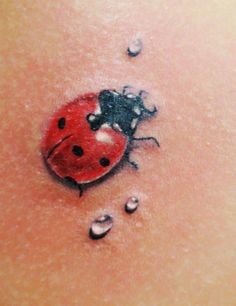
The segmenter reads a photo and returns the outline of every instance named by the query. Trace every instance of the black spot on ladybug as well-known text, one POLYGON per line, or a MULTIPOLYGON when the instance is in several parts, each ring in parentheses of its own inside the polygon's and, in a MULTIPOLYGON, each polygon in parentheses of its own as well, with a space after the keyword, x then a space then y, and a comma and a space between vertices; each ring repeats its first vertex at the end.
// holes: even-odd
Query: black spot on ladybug
POLYGON ((108 158, 104 157, 102 158, 101 158, 99 162, 101 163, 99 164, 103 167, 106 167, 110 165, 110 160, 108 158))
POLYGON ((84 152, 82 148, 82 147, 75 145, 74 145, 72 149, 73 154, 80 157, 83 156, 84 152))
POLYGON ((58 128, 62 130, 63 129, 64 129, 66 121, 67 120, 63 117, 61 117, 58 121, 58 128))

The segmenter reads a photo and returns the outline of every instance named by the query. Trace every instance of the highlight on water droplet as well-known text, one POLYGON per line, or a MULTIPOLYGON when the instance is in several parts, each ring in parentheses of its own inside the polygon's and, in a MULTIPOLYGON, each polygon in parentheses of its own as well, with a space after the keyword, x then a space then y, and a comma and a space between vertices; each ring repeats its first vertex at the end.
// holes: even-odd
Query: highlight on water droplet
POLYGON ((111 215, 105 214, 96 218, 91 224, 89 231, 89 235, 91 239, 96 240, 100 239, 106 236, 111 229, 113 225, 113 218, 111 215))
POLYGON ((139 205, 139 201, 137 197, 133 196, 131 197, 129 197, 125 204, 125 208, 124 206, 126 212, 130 214, 131 214, 136 211, 139 205))
POLYGON ((140 54, 143 48, 143 44, 141 39, 139 38, 135 38, 137 39, 132 40, 129 45, 127 49, 127 54, 131 57, 135 57, 140 54))

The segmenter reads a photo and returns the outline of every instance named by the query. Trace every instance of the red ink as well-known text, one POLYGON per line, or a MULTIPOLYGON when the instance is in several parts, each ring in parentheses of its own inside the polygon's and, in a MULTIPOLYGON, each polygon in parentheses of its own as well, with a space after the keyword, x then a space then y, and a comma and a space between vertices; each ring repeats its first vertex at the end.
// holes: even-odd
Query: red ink
POLYGON ((126 87, 123 92, 119 93, 113 90, 104 90, 97 94, 92 93, 83 95, 71 102, 63 106, 54 114, 43 139, 41 149, 46 164, 52 173, 62 180, 71 183, 79 188, 82 195, 82 187, 87 184, 97 181, 109 174, 124 159, 133 165, 137 169, 137 165, 129 160, 129 153, 131 149, 131 145, 134 140, 154 140, 157 145, 160 145, 154 137, 135 138, 134 136, 138 123, 143 120, 146 116, 153 116, 157 111, 155 107, 152 111, 145 108, 142 98, 142 91, 139 95, 125 94, 126 87))

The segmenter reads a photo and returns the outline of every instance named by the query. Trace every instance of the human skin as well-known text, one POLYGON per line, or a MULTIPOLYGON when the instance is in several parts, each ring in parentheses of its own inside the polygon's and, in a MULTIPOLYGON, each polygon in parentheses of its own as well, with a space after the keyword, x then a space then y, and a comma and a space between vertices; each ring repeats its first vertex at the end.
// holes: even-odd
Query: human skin
POLYGON ((235 189, 236 155, 235 115, 236 111, 236 5, 235 1, 131 1, 62 1, 3 0, 0 4, 1 104, 1 129, 0 248, 0 305, 7 306, 66 306, 79 305, 172 306, 199 305, 210 306, 236 306, 236 193, 235 189), (124 84, 132 84, 137 90, 146 89, 150 94, 146 102, 147 106, 158 105, 159 115, 141 124, 136 135, 157 137, 161 145, 160 150, 150 143, 138 144, 130 156, 141 166, 137 172, 127 165, 106 181, 86 190, 83 196, 53 179, 46 170, 40 154, 40 143, 51 114, 63 104, 86 92, 97 92, 105 88, 121 89, 124 84), (88 228, 93 219, 104 212, 113 214, 115 226, 103 240, 93 241, 88 238, 88 228), (125 51, 130 40, 137 35, 143 39, 143 51, 137 58, 129 58, 125 51), (141 207, 132 215, 126 214, 123 209, 124 201, 131 195, 138 195, 141 207))

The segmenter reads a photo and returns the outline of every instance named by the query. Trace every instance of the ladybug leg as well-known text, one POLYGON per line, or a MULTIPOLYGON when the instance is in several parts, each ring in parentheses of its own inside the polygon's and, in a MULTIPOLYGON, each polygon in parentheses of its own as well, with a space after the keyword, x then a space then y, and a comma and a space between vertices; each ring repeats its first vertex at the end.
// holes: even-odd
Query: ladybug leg
POLYGON ((139 96, 141 99, 141 103, 140 107, 142 108, 143 112, 147 114, 148 115, 152 116, 156 113, 157 113, 158 110, 157 109, 154 105, 153 110, 150 110, 145 107, 143 103, 143 100, 146 99, 149 93, 148 92, 144 90, 140 90, 138 96, 139 94, 139 96))
POLYGON ((67 177, 64 177, 64 181, 70 186, 75 189, 79 189, 80 194, 79 196, 81 197, 83 193, 82 185, 78 184, 75 179, 69 176, 65 176, 67 177))
POLYGON ((128 159, 127 162, 136 170, 140 169, 139 168, 138 164, 135 162, 128 159))
POLYGON ((82 197, 83 193, 83 190, 82 185, 78 185, 79 192, 80 192, 79 196, 82 197))
POLYGON ((145 113, 151 116, 152 116, 156 113, 157 113, 158 110, 157 109, 155 105, 152 110, 150 110, 144 107, 144 109, 143 109, 145 113))
POLYGON ((133 161, 130 160, 129 156, 129 152, 126 152, 126 156, 124 157, 126 157, 126 161, 136 170, 138 170, 139 167, 137 163, 133 161))
POLYGON ((160 145, 158 141, 155 137, 141 137, 139 138, 133 137, 132 140, 138 141, 142 141, 149 140, 147 141, 151 140, 154 141, 155 144, 159 147, 160 147, 160 145))
POLYGON ((146 99, 149 93, 148 92, 144 90, 140 90, 138 95, 143 99, 146 99))
POLYGON ((127 93, 127 89, 129 89, 133 88, 133 87, 129 85, 125 85, 123 88, 122 95, 125 95, 127 93))

